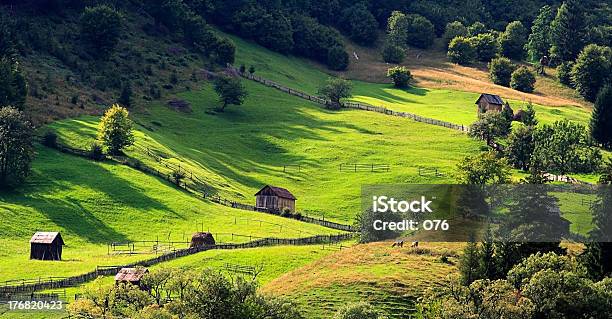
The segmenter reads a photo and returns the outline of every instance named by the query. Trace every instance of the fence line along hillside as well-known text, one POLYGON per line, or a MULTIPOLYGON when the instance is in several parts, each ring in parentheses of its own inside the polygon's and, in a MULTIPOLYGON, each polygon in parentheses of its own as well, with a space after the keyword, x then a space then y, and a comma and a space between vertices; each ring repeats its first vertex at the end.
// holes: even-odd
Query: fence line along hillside
MULTIPOLYGON (((411 119, 415 121, 427 124, 439 126, 460 131, 465 133, 469 132, 469 127, 462 125, 425 117, 413 113, 405 112, 399 112, 380 106, 375 106, 363 103, 349 102, 341 102, 341 107, 345 108, 349 108, 375 112, 387 115, 401 117, 411 119)), ((325 106, 329 106, 333 104, 331 101, 293 89, 284 86, 259 76, 245 72, 240 72, 240 70, 229 65, 228 71, 234 74, 239 75, 245 78, 279 90, 284 92, 325 106)), ((212 77, 216 76, 213 72, 205 71, 208 76, 212 77)))
POLYGON ((16 280, 0 282, 0 295, 6 295, 35 292, 36 291, 71 287, 79 285, 92 280, 100 276, 109 276, 117 274, 123 268, 128 268, 140 266, 147 267, 163 262, 205 251, 220 249, 226 250, 241 249, 263 247, 287 245, 306 245, 332 243, 347 240, 353 238, 354 234, 329 235, 319 235, 308 237, 294 239, 276 238, 263 238, 244 243, 236 244, 222 244, 188 248, 174 251, 149 259, 125 265, 117 266, 102 266, 96 267, 96 270, 80 275, 69 277, 49 277, 26 280, 16 280))
MULTIPOLYGON (((166 180, 171 184, 195 196, 212 201, 225 206, 237 209, 266 213, 286 218, 291 218, 300 221, 317 225, 336 230, 351 232, 358 232, 354 226, 330 221, 324 218, 311 217, 301 213, 294 214, 290 217, 284 216, 277 211, 272 210, 230 200, 207 192, 206 190, 211 188, 203 179, 189 171, 185 171, 180 165, 170 163, 147 148, 145 153, 158 161, 167 168, 179 170, 184 173, 182 180, 178 180, 170 173, 165 173, 155 168, 150 167, 139 161, 134 161, 129 158, 119 157, 107 157, 105 158, 135 169, 147 174, 152 175, 166 180), (185 180, 193 182, 189 185, 185 180)), ((90 152, 57 143, 54 148, 64 153, 78 156, 90 159, 90 152)))

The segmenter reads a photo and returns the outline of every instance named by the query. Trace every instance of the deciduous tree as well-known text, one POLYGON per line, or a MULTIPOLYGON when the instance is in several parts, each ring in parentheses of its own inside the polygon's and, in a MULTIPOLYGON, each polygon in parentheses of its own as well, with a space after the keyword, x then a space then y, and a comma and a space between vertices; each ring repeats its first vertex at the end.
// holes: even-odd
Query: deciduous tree
POLYGON ((29 176, 31 164, 34 156, 34 150, 32 144, 33 128, 21 111, 11 107, 2 107, 0 110, 0 188, 12 188, 18 186, 29 176))
POLYGON ((125 147, 133 145, 134 141, 133 128, 133 123, 129 118, 129 112, 124 108, 117 104, 114 104, 106 111, 99 124, 97 138, 108 150, 112 154, 120 154, 125 147))
POLYGON ((593 101, 596 97, 599 90, 604 84, 612 78, 612 49, 609 47, 604 47, 592 44, 585 47, 583 51, 579 55, 575 62, 571 72, 572 82, 579 93, 588 100, 593 101))
POLYGON ((216 92, 219 96, 222 106, 218 110, 222 113, 226 107, 231 104, 236 105, 241 105, 244 101, 248 94, 247 90, 243 85, 240 79, 235 77, 220 75, 214 81, 213 85, 216 92))
POLYGON ((319 88, 318 94, 332 102, 330 106, 329 104, 328 107, 333 108, 339 108, 341 99, 345 98, 349 98, 352 94, 352 85, 350 81, 344 79, 338 78, 329 78, 324 85, 319 88))
POLYGON ((499 41, 501 49, 501 53, 505 56, 513 59, 520 60, 524 57, 524 47, 527 40, 527 32, 523 24, 519 21, 513 21, 507 25, 505 31, 500 36, 499 41))

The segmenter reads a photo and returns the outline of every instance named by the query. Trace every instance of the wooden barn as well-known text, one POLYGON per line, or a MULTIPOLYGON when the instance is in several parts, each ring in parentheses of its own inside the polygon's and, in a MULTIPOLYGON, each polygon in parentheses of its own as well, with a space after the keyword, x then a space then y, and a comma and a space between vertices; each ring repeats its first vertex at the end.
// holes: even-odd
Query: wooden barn
POLYGON ((504 104, 503 100, 497 95, 492 94, 482 93, 477 100, 475 104, 478 106, 478 113, 485 113, 488 111, 494 111, 501 112, 504 104))
POLYGON ((190 248, 198 247, 215 245, 216 242, 212 234, 207 232, 196 232, 192 237, 190 245, 190 248))
POLYGON ((255 194, 256 198, 256 207, 269 209, 275 211, 282 211, 288 209, 291 213, 295 212, 295 205, 296 197, 290 192, 286 189, 273 186, 267 185, 255 194))
POLYGON ((135 268, 123 268, 116 274, 115 279, 115 284, 124 283, 129 283, 138 286, 142 288, 141 281, 145 274, 146 274, 150 271, 146 268, 142 267, 137 267, 135 268))
POLYGON ((59 232, 36 232, 32 237, 30 241, 31 248, 30 259, 43 260, 62 260, 62 249, 65 244, 59 232))

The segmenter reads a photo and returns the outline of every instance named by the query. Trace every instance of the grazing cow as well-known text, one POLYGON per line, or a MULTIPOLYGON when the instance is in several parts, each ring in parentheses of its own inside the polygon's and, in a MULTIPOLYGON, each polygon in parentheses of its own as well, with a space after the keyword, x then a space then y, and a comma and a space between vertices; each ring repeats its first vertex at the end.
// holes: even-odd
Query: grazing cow
POLYGON ((398 247, 403 248, 403 246, 404 242, 402 241, 397 241, 393 243, 392 247, 398 247))
POLYGON ((417 241, 413 242, 412 241, 411 248, 418 248, 419 242, 417 241))

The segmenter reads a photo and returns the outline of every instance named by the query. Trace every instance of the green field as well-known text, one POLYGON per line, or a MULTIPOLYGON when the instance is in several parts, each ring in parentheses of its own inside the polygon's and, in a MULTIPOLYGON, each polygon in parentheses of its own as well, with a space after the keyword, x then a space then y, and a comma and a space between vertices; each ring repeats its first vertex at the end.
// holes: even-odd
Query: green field
MULTIPOLYGON (((480 93, 436 89, 430 89, 415 87, 408 89, 396 89, 392 85, 353 81, 354 88, 352 101, 365 103, 377 106, 383 106, 393 110, 413 113, 423 116, 458 124, 469 125, 478 119, 475 103, 480 93)), ((273 53, 257 45, 233 36, 227 35, 237 44, 236 65, 255 66, 257 75, 295 89, 301 90, 311 94, 316 94, 318 88, 329 76, 317 68, 310 62, 300 58, 273 53)), ((590 111, 584 108, 573 106, 554 107, 538 105, 533 105, 541 123, 551 123, 557 120, 566 119, 586 124, 590 116, 590 111)), ((515 111, 525 107, 528 101, 510 100, 509 102, 515 111)))
MULTIPOLYGON (((115 265, 156 256, 149 254, 107 256, 107 243, 144 240, 188 241, 192 233, 201 230, 217 233, 218 241, 244 242, 249 240, 248 236, 263 237, 295 238, 313 235, 334 233, 333 230, 267 214, 238 210, 202 201, 173 187, 160 179, 149 176, 122 165, 111 163, 97 163, 56 152, 45 148, 38 148, 37 158, 33 166, 34 174, 27 185, 14 193, 0 195, 0 218, 5 224, 0 230, 0 281, 16 279, 75 275, 94 270, 97 265, 115 265), (62 262, 29 261, 29 239, 35 231, 60 231, 66 243, 62 262), (231 233, 247 235, 231 239, 231 233)), ((182 246, 176 244, 174 248, 185 248, 186 244, 182 246)))
MULTIPOLYGON (((466 156, 479 150, 484 144, 472 140, 460 132, 403 119, 357 110, 330 111, 313 104, 256 83, 246 82, 250 95, 243 106, 229 108, 225 113, 209 114, 218 103, 216 96, 208 84, 202 90, 184 93, 179 96, 192 104, 193 114, 180 113, 158 104, 152 105, 146 114, 136 114, 136 122, 141 124, 136 144, 162 150, 164 157, 180 159, 188 169, 195 172, 210 184, 211 188, 222 196, 249 203, 253 202, 253 194, 264 185, 270 184, 287 188, 296 195, 298 211, 351 223, 360 208, 360 185, 383 183, 436 183, 453 182, 456 164, 466 156), (340 165, 349 163, 372 164, 389 164, 390 172, 357 172, 340 170, 340 165), (418 176, 419 165, 439 168, 446 175, 441 178, 418 176), (294 166, 283 173, 283 165, 301 165, 299 172, 294 166)), ((56 122, 50 126, 57 130, 62 141, 78 147, 87 147, 94 139, 97 118, 86 117, 78 119, 56 122)), ((152 165, 156 165, 153 160, 135 149, 126 153, 152 165)))

